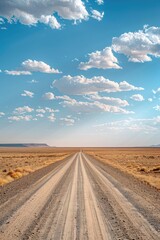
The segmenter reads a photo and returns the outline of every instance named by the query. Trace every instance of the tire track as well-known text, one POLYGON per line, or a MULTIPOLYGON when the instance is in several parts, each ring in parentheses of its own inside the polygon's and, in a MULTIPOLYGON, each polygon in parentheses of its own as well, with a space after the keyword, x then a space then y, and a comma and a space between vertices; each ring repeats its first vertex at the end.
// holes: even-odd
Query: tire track
POLYGON ((123 186, 111 179, 111 176, 98 166, 84 154, 80 152, 58 166, 52 171, 30 186, 22 197, 19 193, 0 206, 0 240, 77 240, 129 240, 133 239, 150 240, 156 240, 160 239, 160 235, 141 213, 124 193, 123 186))
POLYGON ((13 214, 8 221, 1 226, 0 229, 1 234, 0 239, 5 240, 13 239, 16 240, 21 239, 21 235, 22 236, 24 231, 29 227, 34 220, 36 215, 40 212, 50 196, 56 185, 60 180, 67 170, 71 165, 73 162, 75 158, 75 156, 69 160, 58 172, 59 173, 54 175, 40 188, 14 213, 13 214))
POLYGON ((95 194, 93 191, 93 189, 88 177, 83 160, 81 154, 80 155, 80 160, 83 178, 84 184, 83 186, 85 207, 86 217, 87 227, 88 235, 88 239, 102 240, 105 239, 110 240, 112 239, 109 226, 106 223, 104 216, 105 215, 101 212, 96 199, 95 194))
POLYGON ((148 240, 155 240, 160 239, 160 235, 149 223, 137 210, 125 197, 103 174, 90 162, 87 157, 83 154, 83 157, 96 176, 96 177, 100 179, 102 184, 105 185, 105 186, 108 191, 114 198, 120 206, 123 211, 130 220, 132 223, 135 229, 136 230, 140 232, 141 232, 141 237, 144 237, 141 239, 148 240))

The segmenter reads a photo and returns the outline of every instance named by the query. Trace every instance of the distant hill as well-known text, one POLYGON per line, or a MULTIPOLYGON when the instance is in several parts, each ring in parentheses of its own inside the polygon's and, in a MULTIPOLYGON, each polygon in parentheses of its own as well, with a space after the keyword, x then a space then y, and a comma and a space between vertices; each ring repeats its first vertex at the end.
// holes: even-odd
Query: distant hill
POLYGON ((152 145, 151 147, 160 147, 160 144, 156 145, 152 145))
POLYGON ((49 145, 42 143, 26 143, 20 144, 22 143, 17 143, 15 144, 0 144, 0 147, 49 147, 49 145))

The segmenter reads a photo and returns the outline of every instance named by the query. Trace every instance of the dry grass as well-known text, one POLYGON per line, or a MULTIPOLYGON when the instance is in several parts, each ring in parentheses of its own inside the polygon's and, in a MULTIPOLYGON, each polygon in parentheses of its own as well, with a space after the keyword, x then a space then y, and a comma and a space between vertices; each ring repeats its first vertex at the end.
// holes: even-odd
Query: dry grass
POLYGON ((144 181, 160 190, 160 148, 107 148, 103 148, 101 149, 86 149, 88 154, 93 156, 99 160, 112 166, 130 174, 142 181, 144 181))
POLYGON ((71 154, 75 151, 74 149, 56 148, 0 148, 0 185, 4 185, 5 184, 28 174, 55 162, 58 161, 62 160, 71 154))

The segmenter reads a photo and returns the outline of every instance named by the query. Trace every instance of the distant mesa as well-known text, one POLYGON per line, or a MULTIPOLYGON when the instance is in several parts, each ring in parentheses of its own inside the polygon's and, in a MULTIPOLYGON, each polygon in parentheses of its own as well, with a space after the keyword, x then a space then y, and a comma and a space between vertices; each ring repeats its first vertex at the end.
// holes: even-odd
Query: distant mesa
POLYGON ((49 147, 49 145, 42 143, 22 143, 24 144, 19 143, 15 144, 17 143, 13 144, 0 144, 0 147, 49 147))
POLYGON ((151 147, 160 147, 160 144, 156 145, 152 145, 151 147))

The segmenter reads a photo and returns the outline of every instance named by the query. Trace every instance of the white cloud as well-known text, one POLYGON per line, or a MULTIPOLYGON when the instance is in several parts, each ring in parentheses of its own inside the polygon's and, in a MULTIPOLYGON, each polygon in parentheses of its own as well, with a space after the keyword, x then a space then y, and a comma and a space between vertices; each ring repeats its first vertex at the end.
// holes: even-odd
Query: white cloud
POLYGON ((148 101, 151 102, 154 100, 152 98, 148 98, 148 101))
POLYGON ((142 90, 144 89, 140 87, 136 87, 130 84, 125 81, 118 83, 107 79, 102 76, 99 76, 91 78, 90 79, 83 76, 84 75, 78 76, 73 76, 67 75, 69 76, 64 76, 60 79, 53 82, 53 86, 57 88, 59 91, 64 93, 65 94, 74 95, 78 95, 91 94, 99 92, 109 92, 107 93, 114 92, 128 91, 135 90, 142 90))
POLYGON ((71 61, 74 62, 78 62, 80 60, 77 58, 75 58, 71 61))
POLYGON ((114 131, 118 132, 116 131, 138 131, 136 132, 142 131, 146 132, 153 131, 158 131, 156 130, 160 128, 160 116, 156 116, 158 117, 147 119, 138 119, 130 118, 123 120, 118 121, 108 122, 94 126, 98 129, 101 129, 102 132, 104 132, 108 130, 114 131))
POLYGON ((21 96, 33 98, 34 97, 34 93, 26 90, 23 91, 25 92, 21 94, 21 96))
POLYGON ((91 102, 86 102, 78 101, 74 99, 70 100, 72 101, 65 101, 62 103, 61 104, 65 107, 67 107, 73 111, 78 112, 83 112, 87 113, 96 112, 107 112, 116 113, 129 114, 133 113, 133 112, 125 110, 125 109, 115 106, 108 105, 97 101, 91 102))
POLYGON ((89 61, 87 62, 82 62, 79 64, 79 68, 82 70, 87 70, 92 68, 105 69, 120 69, 122 68, 118 65, 118 61, 117 59, 113 54, 112 49, 109 47, 107 47, 101 51, 91 52, 93 53, 88 54, 89 58, 89 61))
POLYGON ((45 113, 47 111, 44 109, 38 108, 40 109, 36 109, 36 112, 41 113, 45 113))
POLYGON ((160 88, 159 88, 155 90, 152 90, 153 94, 157 95, 155 94, 160 93, 160 88))
POLYGON ((34 111, 34 109, 28 106, 23 106, 25 107, 21 107, 15 108, 14 112, 15 114, 19 114, 30 113, 34 111))
POLYGON ((92 16, 91 14, 92 18, 93 18, 99 21, 101 21, 103 19, 104 13, 103 11, 102 13, 96 10, 92 10, 92 16))
POLYGON ((36 117, 43 118, 45 116, 41 113, 37 114, 36 113, 36 117))
POLYGON ((38 83, 38 81, 33 79, 33 80, 27 82, 30 83, 38 83))
POLYGON ((55 113, 60 111, 58 109, 54 109, 47 107, 43 108, 40 108, 36 109, 36 112, 44 114, 45 113, 55 113))
POLYGON ((56 99, 68 100, 68 101, 72 99, 68 96, 66 95, 62 95, 64 96, 56 96, 56 99))
MULTIPOLYGON (((0 16, 1 16, 7 19, 9 23, 15 22, 18 20, 21 24, 28 25, 35 25, 39 22, 43 23, 50 26, 52 28, 58 29, 61 28, 61 25, 53 14, 57 14, 60 18, 70 20, 77 21, 88 20, 89 16, 89 14, 87 10, 83 1, 79 0, 50 0, 46 1, 42 0, 36 1, 38 0, 22 1, 16 0, 13 2, 12 0, 8 0, 6 1, 0 2, 0 16)), ((99 4, 102 1, 98 0, 99 4)))
POLYGON ((100 5, 104 4, 104 0, 96 0, 96 2, 100 5))
POLYGON ((112 43, 112 48, 115 52, 124 54, 128 57, 129 61, 134 62, 143 62, 152 61, 152 56, 156 57, 160 57, 160 28, 156 27, 151 27, 145 26, 143 30, 139 30, 138 32, 131 32, 125 33, 118 37, 113 38, 112 43))
POLYGON ((0 112, 0 117, 6 116, 5 115, 5 113, 4 112, 0 112))
POLYGON ((52 92, 48 92, 44 94, 43 97, 43 98, 47 100, 51 100, 55 99, 55 97, 53 93, 52 92))
POLYGON ((89 95, 91 96, 87 97, 87 99, 101 102, 101 103, 117 106, 124 107, 129 106, 129 103, 125 100, 123 100, 119 98, 109 97, 101 96, 97 94, 93 94, 95 95, 89 95))
POLYGON ((20 121, 24 120, 25 121, 29 121, 33 120, 33 117, 30 115, 21 115, 17 116, 14 116, 8 117, 8 120, 15 121, 20 121))
POLYGON ((142 102, 140 101, 144 101, 144 97, 140 94, 134 94, 136 95, 132 95, 130 98, 135 101, 142 102))
POLYGON ((120 90, 118 91, 126 91, 139 90, 139 91, 144 90, 142 87, 136 87, 132 85, 125 81, 123 81, 119 83, 119 86, 120 90))
POLYGON ((160 111, 160 105, 155 105, 157 106, 153 107, 156 111, 160 111))
POLYGON ((49 121, 54 122, 55 122, 56 119, 54 113, 51 113, 50 116, 48 116, 49 121))
POLYGON ((61 27, 61 25, 54 16, 48 15, 47 16, 43 15, 42 15, 39 21, 47 25, 48 25, 53 29, 60 29, 61 27))
POLYGON ((0 25, 5 23, 3 18, 0 17, 0 25))
POLYGON ((36 72, 51 73, 60 73, 58 69, 50 68, 52 67, 42 61, 38 61, 29 59, 23 62, 22 63, 23 68, 28 71, 32 72, 36 72))
MULTIPOLYGON (((36 121, 42 118, 45 120, 47 119, 53 122, 56 120, 55 113, 59 112, 59 110, 58 109, 54 109, 49 107, 43 107, 45 108, 38 107, 38 108, 34 110, 34 109, 28 106, 23 106, 25 107, 19 107, 15 108, 12 115, 8 117, 8 120, 13 121, 36 121)), ((0 116, 1 118, 1 114, 0 112, 0 116)))
POLYGON ((70 126, 74 125, 75 121, 74 119, 67 117, 65 118, 60 118, 60 121, 64 122, 62 123, 68 126, 70 126))
POLYGON ((46 112, 53 113, 59 112, 59 110, 58 109, 54 109, 47 107, 45 107, 46 112))
POLYGON ((33 74, 29 71, 22 71, 10 70, 12 71, 8 70, 5 70, 4 72, 9 75, 13 75, 17 76, 22 75, 30 75, 33 74))

